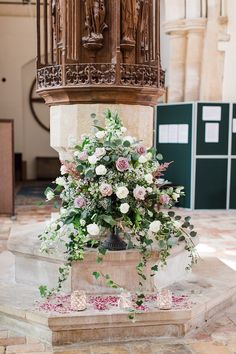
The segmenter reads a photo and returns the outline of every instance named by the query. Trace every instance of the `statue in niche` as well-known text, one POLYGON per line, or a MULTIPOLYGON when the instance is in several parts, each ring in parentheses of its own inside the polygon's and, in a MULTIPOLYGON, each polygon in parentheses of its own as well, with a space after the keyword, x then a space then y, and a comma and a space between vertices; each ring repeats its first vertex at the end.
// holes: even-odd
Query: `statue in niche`
POLYGON ((149 1, 145 0, 140 0, 139 3, 139 26, 138 26, 140 30, 139 34, 140 38, 140 45, 141 53, 145 58, 149 50, 149 39, 148 35, 149 27, 149 1))
POLYGON ((105 21, 106 11, 105 4, 104 0, 84 0, 85 12, 85 27, 88 34, 82 38, 83 44, 86 48, 92 49, 97 50, 95 49, 100 49, 103 45, 103 31, 108 27, 105 21))
POLYGON ((121 42, 123 47, 125 46, 123 45, 132 46, 130 47, 135 46, 138 17, 138 4, 137 0, 122 0, 121 3, 121 16, 122 20, 121 33, 121 42))

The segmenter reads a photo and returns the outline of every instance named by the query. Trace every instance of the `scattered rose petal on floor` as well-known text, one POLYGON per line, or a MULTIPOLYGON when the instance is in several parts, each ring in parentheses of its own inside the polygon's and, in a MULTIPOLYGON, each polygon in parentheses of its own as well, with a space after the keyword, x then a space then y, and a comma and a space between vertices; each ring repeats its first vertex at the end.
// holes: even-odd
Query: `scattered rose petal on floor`
MULTIPOLYGON (((75 312, 77 312, 71 309, 70 299, 70 295, 57 295, 43 301, 36 301, 35 306, 37 310, 47 312, 54 312, 64 314, 75 312)), ((96 296, 88 296, 88 308, 100 311, 110 310, 118 307, 119 303, 119 296, 115 295, 114 296, 110 295, 105 296, 100 295, 96 296)), ((143 304, 140 306, 136 306, 135 302, 137 298, 135 294, 132 298, 134 308, 139 311, 147 311, 151 309, 156 307, 157 295, 153 294, 149 294, 145 296, 143 304)), ((173 305, 173 310, 191 309, 191 303, 188 296, 184 295, 172 295, 173 305)))

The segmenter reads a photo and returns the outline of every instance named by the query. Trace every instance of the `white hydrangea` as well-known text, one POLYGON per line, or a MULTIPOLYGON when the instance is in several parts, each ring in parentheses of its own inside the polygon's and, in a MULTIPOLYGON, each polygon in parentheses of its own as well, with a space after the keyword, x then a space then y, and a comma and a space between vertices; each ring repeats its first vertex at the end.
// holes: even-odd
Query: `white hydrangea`
POLYGON ((118 187, 116 193, 116 194, 119 199, 124 199, 128 196, 129 192, 128 188, 124 186, 120 186, 122 187, 118 187))
POLYGON ((121 213, 124 214, 128 213, 128 212, 130 208, 129 204, 127 203, 123 203, 122 205, 121 203, 119 210, 120 208, 121 213))
POLYGON ((127 128, 125 127, 121 127, 121 131, 122 133, 126 133, 127 132, 127 128))

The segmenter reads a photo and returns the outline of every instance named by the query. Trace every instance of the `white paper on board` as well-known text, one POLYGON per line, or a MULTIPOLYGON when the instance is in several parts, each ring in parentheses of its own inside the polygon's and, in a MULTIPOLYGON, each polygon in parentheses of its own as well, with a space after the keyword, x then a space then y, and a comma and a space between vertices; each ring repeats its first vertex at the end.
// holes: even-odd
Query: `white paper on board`
POLYGON ((159 143, 169 143, 169 125, 168 125, 162 124, 164 125, 159 125, 159 143))
POLYGON ((235 133, 236 133, 236 118, 233 118, 233 125, 232 132, 235 133))
POLYGON ((179 124, 178 127, 178 143, 183 144, 188 144, 189 140, 189 125, 187 124, 179 124))
POLYGON ((173 124, 169 125, 169 143, 178 143, 178 125, 176 124, 173 124))
POLYGON ((220 106, 204 106, 203 109, 203 113, 202 117, 203 121, 221 121, 221 117, 222 107, 220 106))
POLYGON ((218 143, 219 141, 219 123, 206 123, 205 126, 205 142, 208 143, 218 143))

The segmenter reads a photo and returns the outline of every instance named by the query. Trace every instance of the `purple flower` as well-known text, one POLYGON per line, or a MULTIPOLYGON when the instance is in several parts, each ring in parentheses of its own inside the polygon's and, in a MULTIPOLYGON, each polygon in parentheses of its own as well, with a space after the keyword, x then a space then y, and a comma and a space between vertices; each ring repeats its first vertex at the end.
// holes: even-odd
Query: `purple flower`
POLYGON ((116 167, 118 171, 123 172, 129 169, 129 162, 127 158, 121 157, 116 161, 116 167))
POLYGON ((82 161, 83 161, 87 160, 88 156, 87 151, 85 151, 81 152, 78 156, 78 159, 82 161))
POLYGON ((162 205, 167 205, 170 201, 170 197, 166 194, 162 194, 161 196, 160 194, 160 199, 159 200, 162 205))
POLYGON ((82 208, 86 206, 86 202, 84 198, 82 197, 77 197, 74 201, 74 206, 77 208, 82 208))
POLYGON ((137 185, 133 192, 134 198, 137 200, 144 200, 145 198, 146 193, 146 189, 144 187, 137 185))
POLYGON ((139 155, 143 155, 146 154, 146 150, 147 151, 145 146, 141 144, 140 144, 136 146, 136 151, 139 155))
POLYGON ((112 186, 110 184, 104 183, 99 187, 100 192, 103 197, 110 196, 111 196, 112 192, 112 186))

